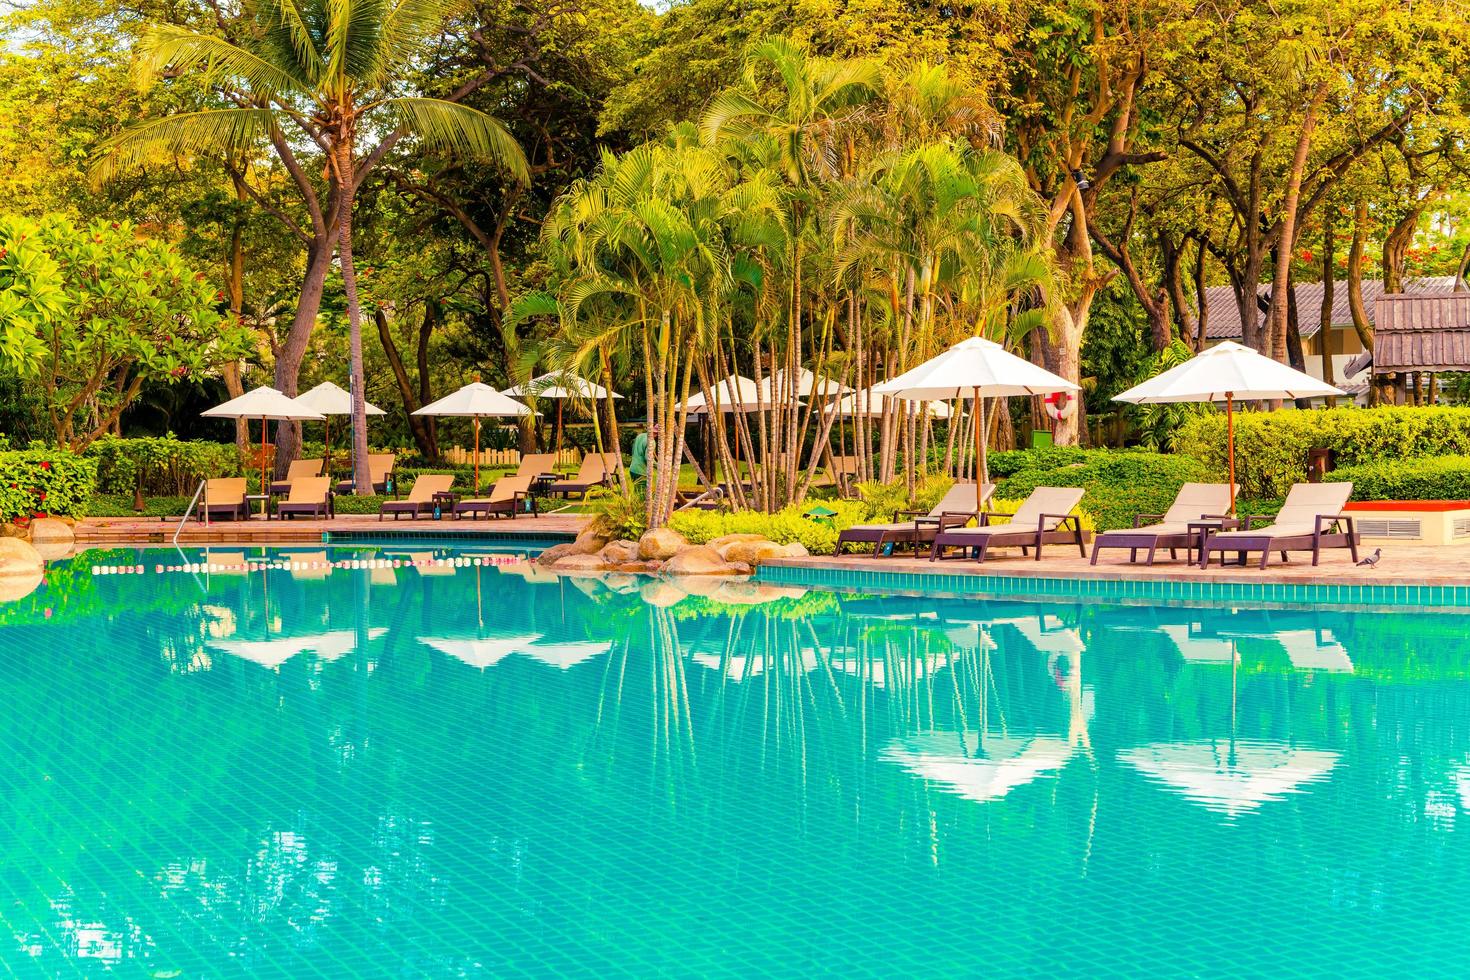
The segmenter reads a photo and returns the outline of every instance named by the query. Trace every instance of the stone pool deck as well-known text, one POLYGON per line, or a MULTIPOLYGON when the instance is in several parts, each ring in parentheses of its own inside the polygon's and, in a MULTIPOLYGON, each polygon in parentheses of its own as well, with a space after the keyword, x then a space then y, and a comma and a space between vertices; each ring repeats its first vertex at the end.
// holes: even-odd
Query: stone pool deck
MULTIPOLYGON (((344 515, 328 520, 259 520, 214 522, 207 526, 195 521, 188 522, 178 540, 180 545, 227 544, 319 543, 325 534, 361 536, 390 535, 394 536, 460 534, 482 534, 498 537, 510 535, 531 537, 574 536, 586 524, 586 514, 566 513, 488 520, 377 519, 376 515, 344 515)), ((78 547, 171 543, 179 519, 131 518, 87 518, 75 527, 78 547)))

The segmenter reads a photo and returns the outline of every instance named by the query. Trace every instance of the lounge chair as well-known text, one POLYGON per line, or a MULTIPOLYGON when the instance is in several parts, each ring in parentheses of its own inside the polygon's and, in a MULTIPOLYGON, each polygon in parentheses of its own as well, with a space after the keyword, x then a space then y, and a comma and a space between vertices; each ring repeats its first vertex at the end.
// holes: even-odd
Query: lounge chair
POLYGON ((1171 558, 1177 558, 1177 549, 1194 545, 1188 524, 1214 518, 1223 518, 1230 505, 1230 487, 1226 484, 1186 483, 1181 488, 1172 504, 1164 514, 1136 515, 1133 528, 1112 530, 1099 534, 1095 539, 1090 563, 1096 565, 1101 550, 1108 548, 1130 550, 1130 562, 1136 561, 1139 549, 1147 549, 1147 563, 1152 566, 1157 548, 1168 548, 1171 558))
POLYGON ((944 548, 951 547, 975 549, 977 562, 983 562, 992 547, 1021 547, 1023 556, 1034 546, 1039 561, 1044 543, 1075 543, 1084 558, 1086 553, 1079 517, 1070 513, 1084 495, 1083 488, 1037 487, 1012 515, 1001 515, 986 511, 979 514, 979 526, 972 528, 953 528, 941 530, 934 538, 931 550, 931 561, 943 556, 944 548), (1008 523, 996 524, 991 521, 1009 516, 1008 523))
POLYGON ((453 506, 456 520, 466 514, 473 516, 493 516, 502 515, 513 518, 525 510, 524 501, 531 500, 534 509, 534 498, 530 494, 531 476, 506 476, 495 482, 489 497, 460 500, 453 506))
MULTIPOLYGON (((883 555, 886 547, 891 553, 904 544, 912 546, 917 556, 921 544, 932 542, 937 534, 951 527, 961 526, 977 516, 975 483, 956 483, 930 511, 895 511, 892 523, 857 525, 841 530, 835 550, 840 554, 845 544, 873 544, 877 555, 883 555)), ((994 483, 986 483, 981 486, 980 501, 982 506, 988 502, 995 489, 994 483)))
MULTIPOLYGON (((385 494, 396 463, 396 454, 388 453, 384 454, 368 454, 368 464, 372 493, 385 494)), ((336 487, 336 494, 349 494, 354 492, 355 484, 352 479, 340 481, 336 487)))
POLYGON ((1285 562, 1289 551, 1312 551, 1312 565, 1318 565, 1322 548, 1348 548, 1353 562, 1357 560, 1357 536, 1352 516, 1341 513, 1352 493, 1352 482, 1335 483, 1298 483, 1292 487, 1282 507, 1270 525, 1253 529, 1216 532, 1207 537, 1201 559, 1201 567, 1206 567, 1211 553, 1219 552, 1222 565, 1226 551, 1239 553, 1243 564, 1247 552, 1261 551, 1260 568, 1266 568, 1271 551, 1279 552, 1285 562))
POLYGON ((272 495, 283 495, 289 493, 294 482, 298 480, 321 477, 325 459, 299 459, 294 461, 289 466, 285 480, 272 482, 270 489, 272 495))
POLYGON ((405 514, 411 517, 416 517, 434 511, 434 495, 448 493, 453 485, 453 475, 424 474, 417 477, 407 497, 402 500, 385 501, 380 505, 379 520, 386 514, 392 514, 396 521, 399 515, 405 514))
POLYGON ((218 520, 224 518, 232 520, 243 520, 249 518, 249 508, 246 500, 247 484, 245 478, 217 478, 206 480, 203 498, 198 512, 200 519, 218 520))
POLYGON ((523 454, 515 475, 517 477, 529 476, 533 478, 555 474, 556 454, 552 453, 523 454))
POLYGON ((547 489, 547 493, 569 498, 574 493, 584 498, 588 490, 608 484, 616 467, 610 454, 590 453, 584 456, 578 473, 572 479, 553 482, 547 489))
POLYGON ((325 477, 297 478, 292 482, 287 499, 278 503, 276 507, 277 517, 283 519, 299 516, 308 516, 318 518, 328 518, 333 516, 333 508, 330 478, 325 477))

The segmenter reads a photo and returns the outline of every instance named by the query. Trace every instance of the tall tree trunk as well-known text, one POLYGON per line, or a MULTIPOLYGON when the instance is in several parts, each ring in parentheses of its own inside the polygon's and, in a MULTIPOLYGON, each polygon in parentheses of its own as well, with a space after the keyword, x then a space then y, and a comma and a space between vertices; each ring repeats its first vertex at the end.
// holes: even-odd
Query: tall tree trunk
MULTIPOLYGON (((332 265, 333 251, 331 237, 312 242, 308 249, 308 258, 295 315, 285 343, 277 351, 274 377, 275 387, 289 397, 298 395, 298 376, 318 315, 326 281, 332 265)), ((275 479, 284 479, 290 463, 298 453, 300 438, 300 422, 279 422, 276 429, 275 479)))
POLYGON ((1270 324, 1267 333, 1267 355, 1283 362, 1288 356, 1288 316, 1290 303, 1276 301, 1289 296, 1291 259, 1295 245, 1297 213, 1303 176, 1319 109, 1327 93, 1327 85, 1324 80, 1314 89, 1302 122, 1282 203, 1281 230, 1276 244, 1277 250, 1276 267, 1272 286, 1273 299, 1270 324))
MULTIPOLYGON (((1320 323, 1319 342, 1321 349, 1323 381, 1329 385, 1336 385, 1335 377, 1333 331, 1334 324, 1333 307, 1335 300, 1335 244, 1333 210, 1329 207, 1325 209, 1326 218, 1323 230, 1323 256, 1322 275, 1323 295, 1320 312, 1320 323)), ((1327 396, 1326 403, 1330 409, 1337 406, 1337 396, 1327 396)))
MULTIPOLYGON (((232 168, 231 173, 236 195, 236 208, 232 217, 230 237, 229 272, 227 285, 230 311, 238 322, 243 313, 244 224, 244 209, 249 199, 242 177, 232 168)), ((244 394, 240 361, 231 361, 221 366, 221 374, 231 400, 244 394)), ((237 451, 243 456, 249 451, 249 422, 238 417, 235 421, 237 451)))
MULTIPOLYGON (((1287 306, 1288 310, 1287 325, 1286 350, 1288 362, 1294 370, 1305 373, 1306 369, 1305 359, 1300 331, 1300 313, 1296 299, 1294 278, 1288 278, 1287 306)), ((1310 408, 1310 399, 1296 399, 1297 408, 1310 408)))
MULTIPOLYGON (((1349 307, 1354 328, 1364 349, 1370 352, 1374 349, 1373 329, 1367 318, 1362 292, 1362 273, 1368 218, 1368 206, 1365 198, 1360 198, 1355 204, 1353 232, 1349 250, 1347 283, 1349 307)), ((1370 405, 1377 405, 1382 399, 1382 390, 1378 380, 1381 376, 1378 367, 1375 363, 1369 371, 1368 400, 1370 405)))
POLYGON ((341 144, 336 165, 336 178, 342 182, 337 192, 344 196, 345 205, 341 210, 338 250, 349 319, 349 356, 354 492, 358 495, 372 495, 373 489, 368 461, 364 364, 361 325, 361 312, 353 259, 352 238, 353 205, 350 198, 355 179, 351 143, 349 139, 341 144))
MULTIPOLYGON (((394 376, 407 417, 411 433, 422 457, 431 461, 437 459, 437 452, 428 428, 429 417, 413 415, 422 404, 416 395, 405 368, 396 343, 392 335, 390 322, 385 310, 378 309, 373 312, 378 336, 394 376)), ((424 317, 430 318, 427 309, 424 317)))

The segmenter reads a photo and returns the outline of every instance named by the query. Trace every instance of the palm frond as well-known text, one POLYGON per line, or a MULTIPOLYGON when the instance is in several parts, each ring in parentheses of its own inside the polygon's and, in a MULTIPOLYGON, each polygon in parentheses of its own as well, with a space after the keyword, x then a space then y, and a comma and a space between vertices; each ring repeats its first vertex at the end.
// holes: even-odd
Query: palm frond
POLYGON ((425 38, 437 31, 447 22, 472 8, 471 0, 391 0, 382 18, 379 35, 380 63, 386 69, 393 69, 409 62, 421 54, 425 38))
POLYGON ((150 27, 139 42, 136 67, 141 83, 155 79, 166 67, 178 72, 200 72, 206 82, 227 79, 239 80, 252 94, 268 99, 282 92, 304 92, 309 86, 285 68, 223 38, 201 34, 177 26, 160 24, 150 27))
POLYGON ((256 0, 256 19, 262 27, 261 40, 281 58, 291 57, 299 69, 300 74, 314 86, 323 75, 324 61, 315 31, 298 0, 256 0))
POLYGON ((241 152, 254 146, 269 132, 272 125, 272 112, 264 109, 217 109, 167 116, 137 124, 105 141, 100 148, 100 156, 89 166, 92 179, 100 185, 122 174, 153 164, 204 154, 222 156, 241 152))
POLYGON ((497 119, 474 108, 444 100, 421 97, 405 97, 389 100, 387 105, 398 113, 403 124, 428 147, 437 151, 486 160, 500 166, 523 184, 529 182, 529 168, 524 153, 514 138, 497 119))

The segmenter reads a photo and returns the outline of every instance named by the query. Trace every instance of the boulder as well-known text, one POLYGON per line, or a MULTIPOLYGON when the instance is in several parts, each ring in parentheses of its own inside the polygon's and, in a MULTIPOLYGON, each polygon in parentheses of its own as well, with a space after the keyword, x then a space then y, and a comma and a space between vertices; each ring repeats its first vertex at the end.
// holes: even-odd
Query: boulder
POLYGON ((555 545, 542 552, 537 559, 538 563, 544 565, 553 565, 563 557, 575 555, 597 554, 608 544, 608 537, 592 529, 582 531, 574 541, 555 545))
POLYGON ((611 564, 618 564, 639 560, 639 542, 627 540, 619 540, 608 543, 599 553, 604 560, 611 564))
POLYGON ((786 552, 785 557, 792 558, 801 558, 810 557, 810 552, 808 548, 800 542, 791 542, 785 546, 786 552))
POLYGON ((644 583, 641 588, 641 595, 644 601, 650 605, 661 608, 668 608, 688 597, 689 593, 670 582, 663 580, 653 580, 644 583))
POLYGON ((638 556, 644 560, 666 560, 672 558, 682 550, 689 547, 688 541, 680 534, 668 528, 656 528, 645 533, 638 542, 638 556))
POLYGON ((731 574, 735 575, 746 576, 752 574, 753 570, 752 566, 743 562, 730 562, 731 574))
POLYGON ((705 545, 689 547, 670 558, 663 564, 662 573, 666 576, 685 576, 728 575, 735 574, 730 565, 712 548, 705 545))
POLYGON ((721 550, 725 546, 739 542, 767 540, 763 535, 752 533, 732 533, 711 539, 707 544, 717 550, 721 550))
POLYGON ((598 554, 569 554, 557 559, 552 567, 559 572, 601 572, 608 568, 607 564, 598 554))
POLYGON ((787 558, 786 546, 763 539, 760 540, 736 542, 728 546, 723 555, 727 561, 738 562, 754 566, 774 558, 787 558))
POLYGON ((30 539, 33 545, 63 543, 69 545, 75 540, 74 532, 70 526, 56 518, 40 518, 32 522, 30 528, 30 539))
POLYGON ((618 571, 634 574, 650 575, 657 574, 661 571, 664 563, 657 561, 641 561, 635 560, 620 563, 617 567, 618 571))
POLYGON ((29 594, 42 583, 44 572, 44 563, 41 555, 31 544, 19 538, 5 537, 0 539, 0 601, 13 601, 29 594))
POLYGON ((575 551, 573 543, 568 542, 551 546, 540 553, 535 559, 537 564, 544 566, 554 566, 560 559, 580 553, 575 551))

